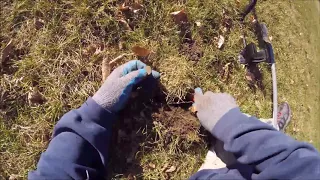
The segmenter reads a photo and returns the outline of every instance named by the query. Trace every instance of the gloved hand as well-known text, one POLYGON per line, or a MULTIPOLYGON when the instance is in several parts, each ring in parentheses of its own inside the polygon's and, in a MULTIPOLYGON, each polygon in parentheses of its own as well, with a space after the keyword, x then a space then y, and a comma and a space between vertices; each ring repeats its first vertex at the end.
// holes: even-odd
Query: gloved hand
MULTIPOLYGON (((136 60, 132 60, 127 63, 122 65, 114 70, 107 78, 99 90, 94 94, 93 99, 98 104, 107 110, 114 113, 118 112, 125 107, 126 104, 130 97, 133 87, 146 79, 148 75, 145 69, 146 65, 140 61, 136 60)), ((157 72, 152 70, 152 75, 154 79, 158 79, 161 75, 157 72)))
POLYGON ((231 95, 224 93, 214 93, 210 91, 207 91, 204 95, 200 88, 196 88, 195 91, 194 99, 194 103, 193 105, 197 112, 197 116, 200 122, 205 129, 211 132, 214 128, 214 127, 221 118, 230 110, 238 107, 235 100, 231 95))

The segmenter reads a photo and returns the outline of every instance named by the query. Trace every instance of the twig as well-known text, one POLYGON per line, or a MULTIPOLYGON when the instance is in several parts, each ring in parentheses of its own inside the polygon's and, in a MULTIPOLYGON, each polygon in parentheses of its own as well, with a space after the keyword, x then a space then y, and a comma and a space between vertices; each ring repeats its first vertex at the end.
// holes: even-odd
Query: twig
POLYGON ((118 56, 109 62, 109 65, 111 65, 116 62, 122 59, 126 56, 129 56, 134 54, 132 53, 128 53, 130 54, 125 53, 123 54, 122 54, 118 56))

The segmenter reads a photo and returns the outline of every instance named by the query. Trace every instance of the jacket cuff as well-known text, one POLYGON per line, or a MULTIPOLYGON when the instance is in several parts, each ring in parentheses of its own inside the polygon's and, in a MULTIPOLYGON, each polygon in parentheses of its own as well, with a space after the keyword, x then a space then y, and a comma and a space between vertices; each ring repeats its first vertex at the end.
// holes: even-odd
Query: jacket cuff
POLYGON ((90 97, 88 99, 78 110, 83 116, 85 116, 92 121, 106 128, 109 127, 111 127, 117 117, 116 114, 113 113, 103 108, 98 104, 90 97))

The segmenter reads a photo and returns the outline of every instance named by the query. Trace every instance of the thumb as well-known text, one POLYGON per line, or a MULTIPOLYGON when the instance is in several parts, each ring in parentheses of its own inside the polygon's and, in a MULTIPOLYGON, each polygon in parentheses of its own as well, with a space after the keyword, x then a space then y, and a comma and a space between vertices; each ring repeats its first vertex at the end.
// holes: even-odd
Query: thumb
POLYGON ((197 106, 199 105, 199 102, 201 98, 203 95, 202 89, 198 87, 199 88, 195 88, 194 92, 194 96, 193 99, 194 103, 192 105, 191 110, 190 108, 191 112, 196 113, 198 110, 197 106))
POLYGON ((148 75, 146 70, 144 69, 141 69, 131 72, 120 79, 123 82, 121 82, 125 87, 130 89, 131 90, 134 85, 136 85, 144 79, 145 79, 147 75, 148 75))
POLYGON ((195 102, 200 99, 203 95, 203 92, 201 88, 197 87, 198 88, 195 88, 194 92, 195 90, 194 96, 194 100, 193 98, 194 102, 195 102))

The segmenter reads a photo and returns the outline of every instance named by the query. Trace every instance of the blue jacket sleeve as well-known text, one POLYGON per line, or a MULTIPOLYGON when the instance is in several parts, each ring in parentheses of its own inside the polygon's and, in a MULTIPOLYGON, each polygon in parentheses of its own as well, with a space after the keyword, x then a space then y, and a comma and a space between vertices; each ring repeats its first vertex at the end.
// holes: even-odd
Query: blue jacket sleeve
POLYGON ((79 109, 73 110, 64 115, 55 126, 52 139, 46 151, 41 156, 37 166, 37 170, 33 171, 28 174, 28 179, 97 179, 95 178, 101 179, 106 175, 105 168, 107 161, 107 157, 112 125, 115 119, 115 115, 107 111, 98 105, 93 99, 89 98, 79 109))
MULTIPOLYGON (((252 171, 250 179, 318 179, 320 176, 320 156, 318 151, 309 144, 297 141, 288 136, 283 133, 276 130, 272 127, 258 120, 254 117, 248 117, 240 112, 239 108, 236 108, 229 111, 226 115, 222 117, 211 132, 216 138, 224 142, 224 148, 226 151, 234 154, 237 160, 242 166, 249 167, 247 172, 252 171)), ((221 173, 218 172, 221 170, 205 170, 197 172, 191 179, 200 179, 213 178, 217 177, 222 178, 221 173)), ((232 169, 228 172, 235 174, 231 177, 239 177, 239 173, 234 173, 232 169)), ((231 174, 226 173, 226 177, 230 177, 231 174)))

